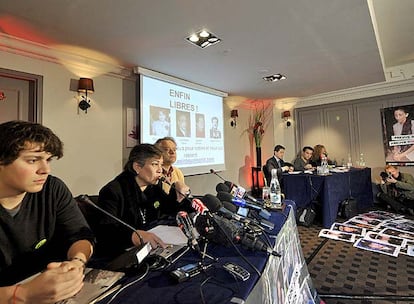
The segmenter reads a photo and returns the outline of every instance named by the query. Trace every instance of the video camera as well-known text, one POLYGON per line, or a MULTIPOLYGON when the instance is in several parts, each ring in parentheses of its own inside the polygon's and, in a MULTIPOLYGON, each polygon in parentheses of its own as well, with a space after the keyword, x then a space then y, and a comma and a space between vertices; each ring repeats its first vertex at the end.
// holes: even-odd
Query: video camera
POLYGON ((381 177, 383 181, 385 181, 390 177, 391 177, 393 176, 389 173, 385 172, 381 172, 380 174, 380 178, 381 177))

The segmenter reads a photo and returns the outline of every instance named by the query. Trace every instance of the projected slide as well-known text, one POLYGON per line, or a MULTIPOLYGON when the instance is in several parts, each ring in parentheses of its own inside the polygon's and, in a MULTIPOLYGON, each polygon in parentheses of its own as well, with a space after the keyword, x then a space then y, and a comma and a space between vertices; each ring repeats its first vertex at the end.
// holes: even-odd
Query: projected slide
POLYGON ((210 169, 225 170, 223 127, 223 102, 222 97, 146 76, 141 74, 140 88, 140 115, 141 143, 154 143, 159 137, 172 136, 177 141, 177 161, 175 165, 181 168, 185 175, 193 174, 208 173, 210 169))

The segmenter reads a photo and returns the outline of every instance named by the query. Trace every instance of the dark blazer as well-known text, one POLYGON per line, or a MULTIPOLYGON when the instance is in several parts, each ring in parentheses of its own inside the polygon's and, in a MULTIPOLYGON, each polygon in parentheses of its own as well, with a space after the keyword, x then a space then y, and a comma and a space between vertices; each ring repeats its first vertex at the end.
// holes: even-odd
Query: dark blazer
POLYGON ((275 157, 273 156, 267 160, 265 165, 263 168, 263 172, 265 176, 267 183, 269 186, 271 179, 271 170, 275 168, 276 170, 277 168, 277 174, 280 184, 282 180, 282 166, 289 165, 282 160, 279 160, 279 164, 277 161, 275 157))

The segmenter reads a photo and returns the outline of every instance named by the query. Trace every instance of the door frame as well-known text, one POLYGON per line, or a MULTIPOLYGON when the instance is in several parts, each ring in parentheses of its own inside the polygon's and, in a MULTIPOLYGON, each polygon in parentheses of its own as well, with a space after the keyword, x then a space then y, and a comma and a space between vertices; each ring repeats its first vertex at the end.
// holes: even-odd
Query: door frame
POLYGON ((0 76, 3 77, 16 79, 28 81, 29 85, 29 107, 28 120, 32 122, 41 123, 42 121, 42 116, 43 94, 43 76, 24 72, 0 68, 0 76))

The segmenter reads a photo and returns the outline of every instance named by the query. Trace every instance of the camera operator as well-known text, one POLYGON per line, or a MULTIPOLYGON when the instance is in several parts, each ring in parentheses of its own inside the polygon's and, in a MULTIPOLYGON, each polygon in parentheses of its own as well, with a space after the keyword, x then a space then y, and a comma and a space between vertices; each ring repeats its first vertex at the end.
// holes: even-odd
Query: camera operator
POLYGON ((414 178, 411 174, 405 173, 401 173, 398 168, 392 165, 387 165, 385 168, 385 172, 381 172, 380 192, 377 194, 377 198, 391 207, 395 211, 399 213, 407 213, 414 216, 413 206, 414 208, 414 178))

